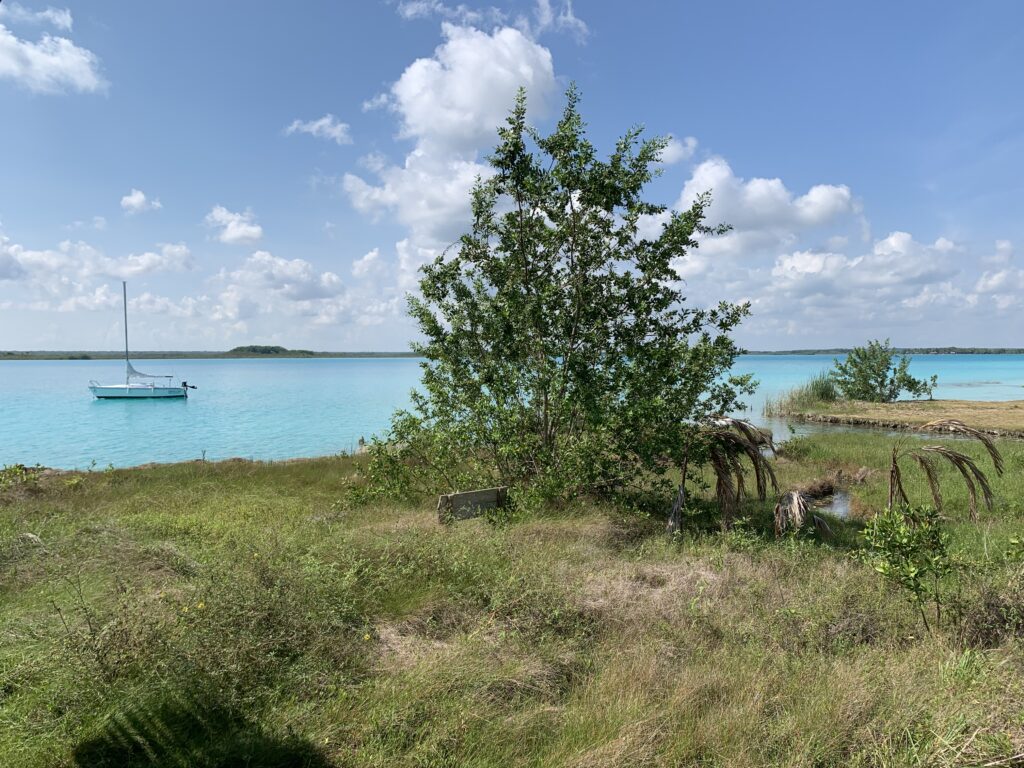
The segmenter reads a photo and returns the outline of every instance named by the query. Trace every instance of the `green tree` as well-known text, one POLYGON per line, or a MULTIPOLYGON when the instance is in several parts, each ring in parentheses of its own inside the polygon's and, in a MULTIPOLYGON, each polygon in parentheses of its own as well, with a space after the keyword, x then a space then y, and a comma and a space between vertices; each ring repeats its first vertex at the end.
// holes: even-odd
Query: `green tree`
POLYGON ((908 372, 910 358, 903 355, 894 363, 895 354, 888 339, 884 343, 877 340, 870 341, 867 346, 853 348, 844 361, 835 360, 834 378, 843 396, 849 399, 873 402, 894 402, 904 390, 914 397, 930 397, 938 378, 934 376, 927 380, 914 378, 908 372))
POLYGON ((614 490, 644 482, 661 482, 689 456, 692 466, 713 452, 702 430, 714 415, 735 410, 738 397, 752 390, 750 378, 727 376, 738 350, 728 334, 748 313, 748 306, 722 302, 706 308, 688 305, 675 266, 694 248, 700 235, 727 231, 704 224, 710 197, 702 194, 687 211, 675 212, 643 200, 644 187, 656 174, 665 139, 642 139, 639 127, 626 132, 605 161, 587 139, 574 86, 552 134, 543 137, 526 124, 526 96, 521 91, 489 159, 493 174, 477 182, 472 192, 472 227, 453 247, 423 268, 419 296, 410 298, 410 312, 425 340, 415 348, 424 357, 422 386, 409 410, 395 414, 390 435, 372 449, 371 472, 392 491, 454 489, 492 481, 532 490, 548 498, 614 490), (648 223, 661 220, 657 233, 650 236, 648 223))

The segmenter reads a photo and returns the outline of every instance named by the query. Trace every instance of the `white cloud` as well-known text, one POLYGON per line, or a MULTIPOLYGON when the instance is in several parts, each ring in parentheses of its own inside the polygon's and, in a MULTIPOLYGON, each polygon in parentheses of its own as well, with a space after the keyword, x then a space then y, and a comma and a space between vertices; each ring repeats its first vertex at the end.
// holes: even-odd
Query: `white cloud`
POLYGON ((262 238, 263 232, 262 227, 256 222, 254 213, 248 209, 241 213, 231 211, 220 205, 216 205, 204 219, 207 226, 220 229, 216 236, 219 241, 228 244, 251 244, 257 242, 262 238))
POLYGON ((35 11, 27 8, 16 2, 9 2, 5 4, 0 3, 0 19, 7 19, 14 23, 33 23, 37 24, 48 23, 64 31, 71 31, 73 23, 72 15, 69 9, 58 9, 50 7, 40 11, 35 11))
POLYGON ((158 252, 148 251, 138 254, 131 254, 123 259, 117 260, 105 259, 99 263, 100 273, 123 279, 128 279, 142 275, 160 271, 182 271, 192 269, 194 264, 190 251, 184 243, 176 244, 160 244, 158 252))
POLYGON ((374 248, 363 256, 354 262, 352 266, 352 274, 357 277, 364 277, 379 267, 380 263, 380 253, 379 248, 374 248))
POLYGON ((107 221, 105 217, 101 216, 94 216, 91 220, 87 221, 81 220, 77 220, 66 226, 66 229, 72 230, 93 229, 99 231, 105 230, 107 226, 107 221))
POLYGON ((332 271, 321 271, 305 259, 282 259, 266 251, 256 251, 235 270, 222 272, 217 279, 224 286, 209 304, 200 310, 213 321, 223 323, 234 330, 245 331, 253 327, 271 326, 281 328, 283 318, 293 317, 315 326, 351 323, 355 318, 353 312, 359 301, 350 294, 340 277, 332 271))
POLYGON ((398 14, 404 19, 408 20, 424 18, 437 17, 465 25, 482 25, 486 23, 498 24, 505 20, 506 14, 499 9, 493 7, 478 9, 471 8, 465 4, 449 5, 438 0, 404 0, 397 5, 398 14))
POLYGON ((676 207, 681 210, 688 208, 702 192, 711 191, 713 199, 708 215, 709 220, 727 222, 737 230, 782 232, 827 224, 843 215, 854 213, 859 210, 847 185, 815 185, 802 195, 796 196, 786 188, 781 179, 755 178, 745 180, 735 175, 726 160, 720 157, 712 157, 698 165, 684 187, 676 207))
POLYGON ((994 253, 983 258, 983 262, 995 265, 1003 265, 1008 264, 1013 260, 1014 252, 1013 243, 1009 240, 1002 239, 995 242, 995 249, 994 253))
POLYGON ((367 112, 381 109, 390 105, 390 97, 388 93, 382 92, 362 102, 361 108, 363 112, 367 112))
POLYGON ((318 272, 311 263, 302 259, 289 260, 274 256, 266 251, 255 251, 240 268, 228 274, 229 279, 233 284, 254 288, 263 288, 294 300, 322 299, 338 296, 344 288, 341 278, 331 271, 318 272))
POLYGON ((122 197, 120 203, 121 208, 129 215, 136 214, 144 211, 161 209, 162 205, 159 199, 148 199, 144 192, 133 187, 129 194, 122 197))
POLYGON ((145 292, 129 300, 129 310, 131 314, 162 315, 178 318, 193 318, 202 315, 204 302, 190 297, 185 297, 180 300, 176 301, 164 296, 155 295, 149 292, 145 292))
POLYGON ((575 16, 572 0, 564 0, 559 10, 555 11, 550 0, 537 0, 533 15, 532 24, 526 16, 520 16, 516 25, 532 36, 536 37, 551 29, 568 32, 574 36, 578 42, 584 42, 589 34, 589 29, 585 22, 575 16))
POLYGON ((17 37, 4 25, 0 23, 0 79, 9 79, 34 92, 55 93, 66 91, 93 92, 104 90, 108 85, 99 72, 99 61, 95 54, 74 44, 70 39, 44 34, 37 43, 17 37))
POLYGON ((554 89, 555 82, 551 53, 515 28, 504 27, 491 33, 445 23, 442 28, 445 40, 430 58, 421 58, 410 64, 390 90, 391 108, 399 115, 401 137, 416 140, 402 165, 388 164, 380 155, 365 164, 378 178, 374 184, 353 173, 345 174, 341 185, 356 209, 373 217, 391 211, 409 231, 416 248, 431 248, 452 241, 468 220, 470 188, 478 176, 486 176, 491 170, 478 161, 478 153, 496 141, 496 128, 504 121, 520 86, 527 87, 532 109, 541 109, 554 89))
POLYGON ((494 143, 496 129, 505 119, 519 87, 526 87, 534 108, 540 107, 551 93, 555 84, 551 55, 548 50, 529 39, 518 30, 506 27, 489 34, 473 28, 444 24, 441 28, 446 41, 434 51, 434 57, 418 59, 410 65, 391 89, 395 109, 401 117, 401 135, 440 148, 470 153, 484 144, 494 143))
POLYGON ((37 250, 26 248, 0 235, 0 281, 18 281, 17 300, 11 304, 20 309, 61 312, 88 311, 104 309, 119 304, 120 293, 111 291, 111 279, 124 280, 161 272, 189 270, 195 266, 186 244, 160 244, 156 250, 116 258, 108 256, 87 242, 66 240, 53 249, 37 250))
POLYGON ((329 113, 320 118, 304 122, 296 119, 285 129, 285 135, 291 135, 295 133, 304 133, 316 137, 334 141, 337 145, 352 144, 349 124, 341 122, 332 114, 329 113))
POLYGON ((669 165, 677 163, 691 158, 694 154, 698 143, 695 137, 690 136, 684 137, 681 141, 673 136, 668 136, 668 143, 663 150, 661 156, 660 160, 662 164, 669 165))

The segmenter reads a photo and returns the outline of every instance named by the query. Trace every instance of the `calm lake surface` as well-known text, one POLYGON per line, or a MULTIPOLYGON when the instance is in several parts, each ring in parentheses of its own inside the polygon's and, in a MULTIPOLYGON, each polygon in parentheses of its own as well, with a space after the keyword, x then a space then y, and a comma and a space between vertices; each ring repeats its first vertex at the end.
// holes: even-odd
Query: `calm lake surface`
MULTIPOLYGON (((123 361, 0 361, 0 465, 18 462, 64 468, 120 466, 205 458, 213 460, 235 457, 277 459, 325 455, 354 449, 360 436, 370 437, 386 428, 391 411, 408 403, 409 393, 419 380, 419 362, 411 358, 386 359, 140 360, 139 369, 156 374, 171 373, 200 387, 185 400, 96 401, 86 388, 90 379, 113 383, 123 379, 123 361)), ((938 374, 937 398, 988 400, 1024 399, 1024 355, 931 355, 915 357, 910 370, 917 376, 938 374)), ((734 371, 754 374, 761 384, 744 415, 771 426, 778 433, 786 424, 764 422, 759 415, 765 399, 798 385, 832 365, 832 355, 748 355, 740 358, 734 371)))

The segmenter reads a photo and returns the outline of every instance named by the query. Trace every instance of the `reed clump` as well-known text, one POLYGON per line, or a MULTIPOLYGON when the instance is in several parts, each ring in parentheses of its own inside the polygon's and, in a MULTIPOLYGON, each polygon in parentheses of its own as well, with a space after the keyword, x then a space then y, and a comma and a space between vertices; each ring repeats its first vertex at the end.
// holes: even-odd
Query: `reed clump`
POLYGON ((806 383, 792 389, 776 398, 767 399, 762 413, 769 417, 778 417, 810 410, 824 403, 833 403, 841 399, 841 395, 833 377, 829 371, 823 371, 813 377, 806 383))

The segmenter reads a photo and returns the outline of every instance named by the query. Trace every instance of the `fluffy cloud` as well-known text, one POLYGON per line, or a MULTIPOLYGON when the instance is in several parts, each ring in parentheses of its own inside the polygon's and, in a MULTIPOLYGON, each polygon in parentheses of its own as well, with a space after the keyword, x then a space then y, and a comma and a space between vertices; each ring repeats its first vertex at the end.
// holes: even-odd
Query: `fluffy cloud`
POLYGON ((339 276, 332 271, 321 271, 305 259, 285 259, 264 251, 258 251, 249 256, 236 270, 224 271, 215 280, 223 285, 216 296, 197 310, 214 322, 224 323, 230 332, 245 333, 260 327, 263 336, 269 329, 280 328, 282 318, 290 317, 315 326, 349 323, 356 320, 356 309, 360 303, 371 301, 366 297, 353 297, 339 276))
POLYGON ((533 36, 537 36, 551 29, 568 32, 575 36, 578 42, 584 42, 589 33, 588 25, 575 15, 572 0, 565 0, 560 9, 556 12, 549 0, 537 0, 532 21, 524 16, 520 16, 516 25, 533 36))
POLYGON ((670 135, 668 138, 668 143, 663 150, 660 158, 662 164, 669 165, 690 159, 694 155, 698 143, 695 137, 688 136, 680 140, 670 135))
POLYGON ((157 210, 163 208, 159 199, 148 199, 144 192, 133 187, 129 193, 121 198, 120 205, 125 212, 130 215, 150 210, 157 210))
MULTIPOLYGON (((94 53, 76 45, 68 38, 45 34, 36 42, 19 38, 4 25, 0 23, 0 78, 9 79, 32 91, 42 93, 56 93, 69 90, 81 92, 94 92, 104 90, 107 84, 99 71, 99 61, 94 53)), ((11 6, 18 8, 16 12, 8 10, 0 18, 10 17, 13 21, 17 16, 29 13, 19 6, 11 6)), ((52 11, 51 23, 64 24, 62 12, 52 11)), ((70 29, 70 13, 65 19, 70 29)))
POLYGON ((341 185, 355 209, 373 218, 389 212, 409 231, 409 237, 396 245, 399 267, 396 284, 402 289, 415 284, 415 274, 420 264, 456 238, 469 219, 469 192, 476 178, 490 174, 490 168, 479 161, 479 153, 494 144, 496 127, 504 121, 520 87, 528 88, 531 110, 541 110, 556 86, 551 53, 518 29, 504 26, 488 34, 477 29, 445 23, 442 28, 444 40, 431 57, 419 59, 409 65, 388 92, 388 104, 398 117, 400 137, 416 142, 401 165, 393 164, 376 155, 363 164, 377 177, 372 182, 355 173, 345 173, 341 185))
MULTIPOLYGON (((869 337, 895 335, 899 329, 913 328, 912 335, 900 333, 900 343, 977 343, 972 337, 958 337, 949 324, 950 316, 960 318, 959 327, 976 329, 988 323, 1001 324, 1020 304, 1016 298, 1024 289, 1024 272, 1012 267, 1012 243, 998 240, 994 255, 979 254, 968 245, 941 236, 928 243, 903 230, 873 239, 860 202, 845 184, 817 184, 802 192, 789 189, 781 178, 741 178, 722 157, 712 157, 693 166, 673 207, 684 210, 703 192, 711 192, 713 201, 708 211, 709 223, 730 223, 732 230, 722 235, 700 236, 700 246, 674 265, 693 303, 708 305, 721 299, 751 302, 753 319, 739 328, 738 339, 749 348, 779 348, 783 336, 790 336, 792 347, 811 347, 858 343, 869 337), (995 267, 979 275, 981 262, 995 267)), ((641 221, 641 236, 655 236, 665 215, 641 221)))
POLYGON ((532 13, 520 14, 513 19, 507 11, 493 6, 473 8, 463 4, 451 5, 439 0, 402 0, 397 7, 398 14, 405 19, 438 18, 465 26, 487 27, 512 26, 534 39, 549 31, 561 31, 570 33, 580 42, 584 42, 589 32, 586 23, 575 15, 572 0, 563 0, 556 9, 550 0, 536 0, 532 13))
POLYGON ((241 213, 231 211, 220 205, 216 205, 204 219, 208 227, 220 229, 216 236, 220 242, 228 244, 251 244, 257 242, 262 238, 263 232, 262 228, 256 221, 254 213, 249 209, 241 213))
POLYGON ((479 26, 487 23, 498 24, 504 22, 506 14, 499 9, 492 7, 484 9, 475 9, 462 4, 452 6, 444 3, 439 0, 404 0, 397 5, 398 15, 407 20, 423 18, 436 17, 466 25, 474 25, 479 26))
POLYGON ((64 31, 70 32, 74 23, 69 9, 56 9, 51 7, 38 11, 31 10, 15 2, 0 4, 0 19, 7 19, 13 23, 31 23, 40 24, 45 23, 50 24, 64 31))
POLYGON ((110 278, 127 279, 157 272, 192 270, 194 263, 190 250, 184 243, 158 245, 158 250, 132 254, 119 258, 109 257, 87 242, 66 240, 61 242, 56 249, 31 250, 0 235, 0 279, 13 280, 23 278, 39 283, 68 284, 86 283, 96 278, 110 278))
POLYGON ((436 49, 432 57, 418 59, 410 65, 391 89, 395 109, 401 117, 401 135, 433 149, 470 153, 494 140, 496 127, 502 123, 512 105, 518 88, 525 87, 535 105, 542 105, 555 86, 551 53, 514 28, 500 28, 489 34, 474 28, 444 24, 442 30, 445 42, 436 49))
POLYGON ((331 271, 318 272, 311 263, 302 259, 289 260, 274 256, 266 251, 257 251, 249 257, 242 266, 228 275, 230 281, 236 285, 265 289, 290 299, 299 300, 319 299, 335 297, 342 293, 344 287, 340 277, 331 271))
POLYGON ((194 268, 194 262, 190 251, 184 243, 176 244, 161 244, 158 251, 147 251, 140 254, 132 254, 120 260, 104 259, 100 262, 98 273, 122 279, 127 279, 155 272, 170 271, 182 271, 194 268))
POLYGON ((380 253, 379 248, 374 248, 363 256, 354 262, 352 266, 352 274, 357 277, 365 277, 380 266, 380 253))
POLYGON ((295 133, 304 133, 316 137, 334 141, 337 145, 351 144, 350 127, 347 123, 340 122, 334 115, 329 113, 315 120, 307 121, 294 120, 285 130, 285 135, 291 135, 295 133))
POLYGON ((712 157, 698 165, 684 187, 677 205, 679 209, 689 208, 701 193, 711 190, 713 201, 708 213, 709 220, 726 222, 739 231, 787 232, 830 223, 841 215, 853 213, 858 209, 847 185, 815 185, 803 195, 795 196, 779 178, 754 178, 745 180, 735 175, 726 160, 720 157, 712 157))
POLYGON ((64 313, 107 309, 120 305, 120 292, 112 288, 112 280, 132 279, 156 273, 181 271, 195 268, 190 251, 184 243, 160 244, 155 250, 119 257, 110 257, 87 242, 66 240, 53 249, 36 250, 27 248, 0 235, 0 286, 6 281, 16 281, 18 286, 14 294, 18 298, 6 304, 17 309, 64 313))

